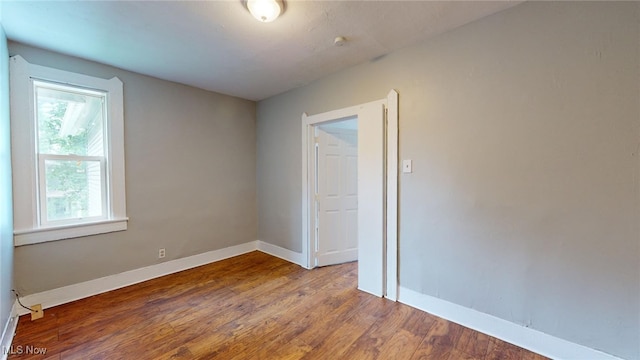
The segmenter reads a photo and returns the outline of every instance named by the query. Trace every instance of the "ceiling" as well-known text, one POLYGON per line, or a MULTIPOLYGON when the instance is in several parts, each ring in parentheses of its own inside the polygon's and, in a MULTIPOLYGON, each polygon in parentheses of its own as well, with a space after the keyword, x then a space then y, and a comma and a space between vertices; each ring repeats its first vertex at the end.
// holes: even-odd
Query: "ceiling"
POLYGON ((522 1, 285 1, 285 12, 272 23, 261 23, 251 16, 241 0, 211 1, 1 1, 2 23, 8 38, 15 41, 98 62, 163 79, 252 100, 260 100, 306 84, 347 67, 364 62, 518 4, 522 1), (346 36, 347 42, 342 47, 334 46, 333 41, 336 36, 346 36))

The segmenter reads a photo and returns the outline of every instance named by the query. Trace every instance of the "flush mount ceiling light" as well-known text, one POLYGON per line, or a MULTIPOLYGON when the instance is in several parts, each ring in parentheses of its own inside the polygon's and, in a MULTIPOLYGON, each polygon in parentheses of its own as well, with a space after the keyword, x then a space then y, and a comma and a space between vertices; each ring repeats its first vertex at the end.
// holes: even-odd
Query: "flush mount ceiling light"
POLYGON ((246 4, 249 11, 256 19, 262 22, 271 22, 275 20, 281 13, 284 7, 283 1, 279 0, 247 0, 246 4))

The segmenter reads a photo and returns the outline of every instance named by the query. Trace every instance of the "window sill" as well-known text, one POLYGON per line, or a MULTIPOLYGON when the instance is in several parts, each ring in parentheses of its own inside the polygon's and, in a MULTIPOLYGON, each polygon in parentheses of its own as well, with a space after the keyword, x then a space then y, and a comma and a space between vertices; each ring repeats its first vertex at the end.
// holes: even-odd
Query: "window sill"
POLYGON ((73 238, 88 236, 126 230, 128 222, 128 218, 122 218, 120 219, 106 220, 102 221, 80 224, 69 225, 65 226, 44 228, 21 230, 14 231, 14 240, 15 246, 20 246, 73 238))

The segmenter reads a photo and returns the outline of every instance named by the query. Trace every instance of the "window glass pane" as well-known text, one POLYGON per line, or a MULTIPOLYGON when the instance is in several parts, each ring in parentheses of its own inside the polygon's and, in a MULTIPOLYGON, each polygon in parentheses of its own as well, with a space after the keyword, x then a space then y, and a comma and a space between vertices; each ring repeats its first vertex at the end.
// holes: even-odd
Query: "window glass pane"
POLYGON ((36 83, 36 111, 38 130, 38 138, 39 154, 104 156, 104 140, 103 133, 104 111, 104 94, 91 91, 84 91, 80 89, 43 83, 36 83))
POLYGON ((103 203, 102 170, 100 161, 84 161, 56 160, 46 159, 45 164, 45 172, 47 215, 47 221, 53 221, 102 216, 103 203))

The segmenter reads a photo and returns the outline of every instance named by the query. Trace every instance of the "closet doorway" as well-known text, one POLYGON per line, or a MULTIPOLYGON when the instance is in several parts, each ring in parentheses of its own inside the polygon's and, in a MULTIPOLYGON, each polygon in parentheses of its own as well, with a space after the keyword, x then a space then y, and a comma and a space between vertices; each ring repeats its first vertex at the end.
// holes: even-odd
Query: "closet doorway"
POLYGON ((397 301, 397 188, 398 166, 397 146, 398 134, 398 93, 392 90, 386 99, 310 116, 302 114, 303 170, 303 255, 309 268, 349 261, 358 260, 358 288, 363 291, 397 301))

